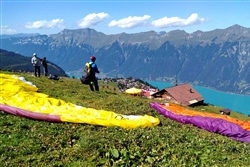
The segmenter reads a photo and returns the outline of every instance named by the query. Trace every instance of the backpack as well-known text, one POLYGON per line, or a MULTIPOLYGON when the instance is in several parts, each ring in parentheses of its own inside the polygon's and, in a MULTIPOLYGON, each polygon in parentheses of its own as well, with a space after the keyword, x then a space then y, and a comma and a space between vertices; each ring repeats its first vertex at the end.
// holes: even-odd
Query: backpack
POLYGON ((56 75, 50 75, 48 78, 50 79, 59 80, 59 77, 56 75))
POLYGON ((92 63, 88 63, 88 61, 85 65, 84 69, 84 73, 83 74, 81 79, 80 77, 80 79, 83 85, 84 84, 88 84, 86 85, 90 84, 91 80, 92 81, 91 77, 92 79, 91 75, 92 71, 92 66, 91 68, 92 63))

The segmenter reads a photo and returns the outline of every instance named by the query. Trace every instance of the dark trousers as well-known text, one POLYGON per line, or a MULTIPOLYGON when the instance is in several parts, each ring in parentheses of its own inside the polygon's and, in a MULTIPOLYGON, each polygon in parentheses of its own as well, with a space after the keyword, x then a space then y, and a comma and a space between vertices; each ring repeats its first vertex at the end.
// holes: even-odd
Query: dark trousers
POLYGON ((37 78, 37 76, 40 77, 40 66, 34 66, 34 74, 37 78))
POLYGON ((98 82, 96 78, 95 77, 89 85, 92 92, 93 90, 94 92, 94 87, 95 89, 95 91, 99 91, 99 87, 98 82))
POLYGON ((44 76, 48 76, 48 68, 47 67, 43 67, 44 72, 44 76))

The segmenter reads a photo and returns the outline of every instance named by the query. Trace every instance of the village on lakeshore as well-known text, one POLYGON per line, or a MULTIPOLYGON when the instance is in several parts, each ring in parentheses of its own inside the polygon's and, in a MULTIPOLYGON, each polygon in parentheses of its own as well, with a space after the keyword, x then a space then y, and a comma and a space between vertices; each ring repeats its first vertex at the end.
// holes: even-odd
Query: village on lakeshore
POLYGON ((128 94, 130 94, 134 96, 144 96, 153 99, 163 100, 167 102, 170 102, 180 104, 187 106, 192 106, 199 105, 204 103, 204 99, 201 94, 197 91, 189 84, 188 83, 184 84, 179 84, 181 85, 175 84, 174 86, 165 88, 161 90, 139 79, 129 78, 105 78, 103 82, 104 84, 108 84, 110 82, 116 82, 120 92, 124 92, 128 94))

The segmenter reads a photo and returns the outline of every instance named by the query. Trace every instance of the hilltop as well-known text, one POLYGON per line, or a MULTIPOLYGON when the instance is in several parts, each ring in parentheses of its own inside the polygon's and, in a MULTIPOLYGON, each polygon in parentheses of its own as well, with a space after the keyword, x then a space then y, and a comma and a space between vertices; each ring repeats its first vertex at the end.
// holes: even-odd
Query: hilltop
MULTIPOLYGON (((38 87, 38 92, 44 93, 52 97, 64 100, 80 106, 106 110, 129 115, 142 115, 147 114, 158 118, 162 121, 159 126, 147 128, 129 129, 125 129, 117 127, 107 127, 84 124, 66 123, 52 123, 41 121, 37 121, 6 114, 2 112, 0 113, 1 137, 2 144, 0 146, 1 157, 0 162, 3 166, 221 166, 223 161, 223 166, 247 166, 250 162, 250 145, 247 143, 243 143, 218 134, 205 131, 191 125, 187 125, 176 122, 158 114, 155 110, 149 107, 149 104, 155 100, 142 97, 128 95, 119 91, 116 82, 103 83, 104 81, 100 79, 100 92, 91 92, 88 86, 80 83, 79 79, 74 79, 66 77, 61 77, 58 81, 54 80, 50 80, 46 77, 36 78, 27 73, 12 73, 23 76, 38 87)), ((214 113, 219 113, 219 107, 211 106, 201 106, 193 109, 200 111, 204 111, 214 113)), ((232 112, 230 116, 242 120, 250 120, 250 118, 238 113, 232 112)))

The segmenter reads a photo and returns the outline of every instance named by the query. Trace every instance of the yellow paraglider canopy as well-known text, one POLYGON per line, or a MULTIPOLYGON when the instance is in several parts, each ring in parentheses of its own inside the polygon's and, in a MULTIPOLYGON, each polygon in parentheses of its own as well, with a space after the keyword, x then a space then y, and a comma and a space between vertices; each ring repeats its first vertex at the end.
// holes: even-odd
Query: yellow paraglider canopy
POLYGON ((24 77, 14 76, 15 75, 4 74, 0 73, 0 88, 1 92, 0 101, 0 110, 14 115, 33 119, 37 120, 41 120, 55 122, 64 122, 81 123, 97 125, 108 126, 119 126, 125 128, 130 128, 149 127, 158 125, 161 121, 159 119, 145 114, 144 116, 140 115, 125 115, 116 113, 112 111, 104 110, 100 110, 92 108, 88 108, 81 106, 59 99, 53 98, 48 95, 38 92, 38 88, 30 82, 26 81, 24 77))
POLYGON ((139 89, 132 87, 134 88, 127 89, 125 92, 125 93, 133 95, 141 95, 142 91, 143 90, 139 89))

